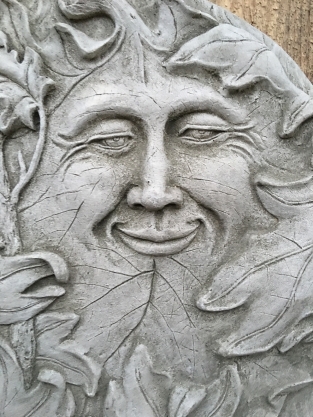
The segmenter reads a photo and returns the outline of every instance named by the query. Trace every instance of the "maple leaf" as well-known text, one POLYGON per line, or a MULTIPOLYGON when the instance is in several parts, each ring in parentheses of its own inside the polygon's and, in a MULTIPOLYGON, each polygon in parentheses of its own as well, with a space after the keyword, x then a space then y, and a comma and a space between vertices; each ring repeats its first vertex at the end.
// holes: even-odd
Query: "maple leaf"
POLYGON ((49 367, 49 364, 53 364, 53 368, 57 370, 64 378, 67 383, 82 387, 87 395, 91 397, 94 396, 97 390, 101 369, 92 359, 87 356, 85 351, 74 342, 70 340, 65 340, 73 330, 79 321, 79 316, 73 314, 51 313, 46 313, 36 317, 37 354, 37 360, 39 365, 44 368, 49 367))

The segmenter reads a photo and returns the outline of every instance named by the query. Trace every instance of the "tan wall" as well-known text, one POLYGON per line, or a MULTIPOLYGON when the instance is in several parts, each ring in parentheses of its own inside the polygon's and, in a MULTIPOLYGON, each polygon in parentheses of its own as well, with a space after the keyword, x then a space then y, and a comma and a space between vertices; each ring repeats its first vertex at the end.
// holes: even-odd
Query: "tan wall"
POLYGON ((313 83, 313 0, 210 0, 213 2, 230 10, 234 13, 243 18, 267 34, 288 52, 301 67, 313 83))

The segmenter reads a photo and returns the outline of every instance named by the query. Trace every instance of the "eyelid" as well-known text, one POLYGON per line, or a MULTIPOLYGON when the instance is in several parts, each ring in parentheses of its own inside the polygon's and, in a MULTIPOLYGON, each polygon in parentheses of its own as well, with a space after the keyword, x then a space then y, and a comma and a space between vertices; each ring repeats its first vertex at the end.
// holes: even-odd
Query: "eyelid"
POLYGON ((104 134, 100 133, 95 135, 88 139, 87 143, 98 139, 103 140, 112 138, 117 137, 125 137, 125 136, 129 137, 134 138, 135 135, 132 132, 128 131, 119 131, 117 132, 111 132, 107 134, 104 134))
POLYGON ((179 137, 181 135, 188 130, 192 129, 197 130, 217 131, 224 132, 232 131, 233 129, 233 127, 229 126, 221 126, 213 125, 215 126, 205 125, 194 125, 188 124, 182 128, 178 133, 179 137))

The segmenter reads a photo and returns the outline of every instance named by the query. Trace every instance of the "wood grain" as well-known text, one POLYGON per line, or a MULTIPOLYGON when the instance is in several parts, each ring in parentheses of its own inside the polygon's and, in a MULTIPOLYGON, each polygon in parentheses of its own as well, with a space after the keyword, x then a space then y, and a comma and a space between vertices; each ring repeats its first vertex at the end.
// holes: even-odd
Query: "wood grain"
POLYGON ((313 0, 211 0, 212 2, 229 10, 241 17, 265 33, 273 39, 298 63, 309 79, 313 82, 313 0))

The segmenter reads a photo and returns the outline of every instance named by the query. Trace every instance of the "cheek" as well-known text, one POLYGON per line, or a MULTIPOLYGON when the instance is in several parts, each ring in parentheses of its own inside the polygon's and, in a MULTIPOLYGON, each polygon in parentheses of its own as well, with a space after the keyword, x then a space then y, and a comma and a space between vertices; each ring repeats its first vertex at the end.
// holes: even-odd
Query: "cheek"
POLYGON ((66 190, 66 200, 65 205, 81 203, 81 207, 79 215, 90 228, 94 223, 108 215, 116 206, 123 197, 129 186, 130 179, 132 176, 129 170, 129 164, 124 163, 112 158, 108 158, 108 160, 101 163, 94 160, 81 160, 74 163, 68 168, 63 178, 63 186, 66 190))
POLYGON ((108 161, 98 161, 94 159, 77 160, 69 166, 64 173, 61 169, 47 180, 45 175, 42 180, 37 182, 36 188, 42 190, 39 197, 35 203, 30 204, 30 208, 20 213, 28 231, 30 226, 35 237, 53 242, 59 242, 64 240, 62 236, 88 239, 95 223, 109 214, 119 203, 128 187, 131 175, 125 165, 113 158, 108 161))
POLYGON ((208 157, 199 154, 195 157, 185 155, 175 163, 176 167, 174 175, 177 179, 178 185, 183 188, 202 206, 215 212, 217 216, 225 221, 231 221, 231 223, 241 223, 247 212, 253 204, 254 200, 252 189, 250 183, 250 174, 248 165, 244 158, 238 155, 234 154, 226 156, 208 157))

